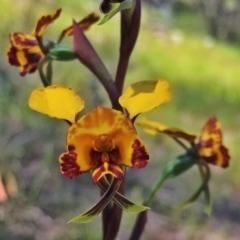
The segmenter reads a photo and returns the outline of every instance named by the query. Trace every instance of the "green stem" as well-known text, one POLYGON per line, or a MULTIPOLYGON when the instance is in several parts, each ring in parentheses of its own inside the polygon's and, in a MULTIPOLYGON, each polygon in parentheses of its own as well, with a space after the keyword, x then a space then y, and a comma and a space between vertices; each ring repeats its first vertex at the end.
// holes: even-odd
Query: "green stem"
POLYGON ((43 54, 46 55, 48 53, 48 49, 43 43, 42 37, 37 37, 36 39, 38 42, 38 44, 43 54))
POLYGON ((48 80, 51 86, 52 82, 52 62, 50 59, 46 67, 46 77, 48 80))
POLYGON ((164 177, 161 175, 151 188, 147 196, 145 202, 144 200, 144 205, 149 206, 151 205, 154 198, 156 194, 159 190, 167 178, 168 177, 164 177))
MULTIPOLYGON (((206 201, 205 214, 206 212, 209 216, 211 213, 211 197, 209 187, 207 183, 204 189, 203 189, 206 201)), ((202 180, 204 180, 204 174, 205 174, 203 169, 201 165, 198 165, 198 168, 201 175, 202 180)))
POLYGON ((51 85, 51 83, 47 77, 48 74, 45 75, 44 70, 45 63, 46 65, 49 61, 49 58, 48 57, 44 57, 39 63, 38 65, 38 69, 41 80, 44 86, 46 87, 51 85))
POLYGON ((172 137, 172 139, 180 145, 184 150, 188 150, 188 148, 182 141, 175 137, 172 137))
POLYGON ((204 189, 207 185, 209 181, 211 175, 209 167, 205 162, 199 161, 196 163, 202 167, 204 167, 206 171, 204 175, 204 178, 198 190, 186 201, 182 203, 177 206, 179 208, 185 208, 192 204, 199 196, 204 189))

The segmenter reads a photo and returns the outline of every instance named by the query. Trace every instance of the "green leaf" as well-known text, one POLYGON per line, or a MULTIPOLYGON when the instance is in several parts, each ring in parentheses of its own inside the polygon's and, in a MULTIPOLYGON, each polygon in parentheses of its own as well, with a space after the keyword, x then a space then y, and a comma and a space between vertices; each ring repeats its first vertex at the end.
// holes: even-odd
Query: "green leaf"
POLYGON ((70 61, 76 59, 76 56, 72 48, 68 46, 57 44, 52 48, 51 48, 48 54, 48 58, 49 56, 52 60, 63 61, 70 61))
POLYGON ((105 15, 103 19, 102 19, 98 25, 101 25, 107 22, 108 21, 115 15, 119 12, 126 9, 130 9, 132 7, 133 3, 133 1, 131 0, 125 0, 124 2, 118 3, 111 3, 110 2, 111 8, 110 12, 105 15))

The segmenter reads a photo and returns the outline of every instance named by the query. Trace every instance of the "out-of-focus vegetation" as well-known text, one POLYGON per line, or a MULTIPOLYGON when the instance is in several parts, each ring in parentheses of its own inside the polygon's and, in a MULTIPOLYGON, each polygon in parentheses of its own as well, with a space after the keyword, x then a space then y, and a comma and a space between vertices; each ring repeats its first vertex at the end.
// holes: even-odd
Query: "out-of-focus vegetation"
MULTIPOLYGON (((173 90, 173 101, 145 115, 152 120, 157 120, 169 126, 175 126, 198 134, 209 116, 216 115, 222 123, 225 144, 229 147, 232 159, 229 168, 225 170, 213 166, 210 187, 213 200, 213 212, 210 218, 203 214, 204 198, 200 198, 191 208, 183 211, 175 211, 174 206, 189 197, 201 182, 196 170, 190 170, 177 180, 173 179, 167 182, 159 193, 149 214, 149 219, 143 239, 238 239, 240 234, 239 229, 240 213, 239 204, 240 200, 239 189, 240 178, 238 171, 240 167, 239 157, 240 119, 240 52, 238 44, 232 45, 213 38, 208 33, 208 25, 202 14, 191 10, 188 5, 174 13, 174 6, 155 8, 144 5, 141 32, 131 60, 127 77, 127 84, 140 80, 148 79, 165 78, 170 82, 173 90)), ((71 24, 72 18, 79 20, 92 11, 98 11, 99 1, 53 1, 10 1, 0 0, 0 13, 1 17, 0 32, 1 43, 0 50, 0 171, 13 173, 11 186, 15 189, 15 196, 0 204, 0 239, 100 239, 101 230, 100 221, 96 220, 89 225, 66 225, 67 221, 93 204, 100 198, 98 188, 92 186, 90 176, 86 174, 72 180, 65 179, 59 171, 58 156, 65 148, 65 139, 68 126, 64 123, 29 110, 27 103, 31 91, 41 84, 37 73, 21 78, 18 74, 18 69, 7 64, 6 49, 9 44, 8 33, 19 31, 31 32, 40 16, 62 6, 63 10, 60 18, 48 27, 44 35, 46 39, 56 39, 63 28, 71 24)), ((126 194, 139 203, 160 172, 163 165, 170 159, 183 151, 165 136, 157 139, 151 138, 138 129, 140 135, 146 140, 151 156, 151 161, 146 169, 140 170, 130 169, 127 178, 128 186, 126 194)), ((65 63, 54 62, 54 83, 60 83, 76 89, 86 102, 86 111, 96 106, 110 103, 100 94, 104 91, 93 75, 76 61, 65 63)), ((110 72, 114 73, 118 57, 119 15, 104 25, 92 27, 87 35, 104 61, 110 72)), ((127 239, 136 216, 124 214, 119 239, 127 239)), ((68 38, 65 43, 72 44, 72 39, 68 38)))

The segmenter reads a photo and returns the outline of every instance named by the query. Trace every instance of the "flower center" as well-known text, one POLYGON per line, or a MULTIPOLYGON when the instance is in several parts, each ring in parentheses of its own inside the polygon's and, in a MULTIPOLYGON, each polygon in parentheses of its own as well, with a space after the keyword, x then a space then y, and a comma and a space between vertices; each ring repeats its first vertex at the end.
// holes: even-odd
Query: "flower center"
POLYGON ((114 150, 114 146, 112 138, 105 134, 102 134, 95 140, 94 145, 97 150, 102 153, 101 156, 102 163, 103 162, 109 162, 109 156, 108 152, 110 152, 113 148, 114 150))

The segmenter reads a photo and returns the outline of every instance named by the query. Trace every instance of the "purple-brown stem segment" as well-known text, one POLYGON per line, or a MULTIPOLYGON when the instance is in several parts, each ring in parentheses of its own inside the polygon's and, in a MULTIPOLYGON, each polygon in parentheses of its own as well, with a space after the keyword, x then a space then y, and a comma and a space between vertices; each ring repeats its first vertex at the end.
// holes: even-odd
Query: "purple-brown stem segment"
POLYGON ((133 8, 124 10, 121 13, 121 35, 120 52, 119 59, 116 76, 115 80, 116 86, 120 94, 122 93, 125 77, 127 70, 130 57, 138 36, 140 26, 141 14, 141 4, 140 0, 135 0, 135 4, 134 2, 133 8))

